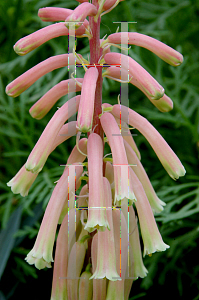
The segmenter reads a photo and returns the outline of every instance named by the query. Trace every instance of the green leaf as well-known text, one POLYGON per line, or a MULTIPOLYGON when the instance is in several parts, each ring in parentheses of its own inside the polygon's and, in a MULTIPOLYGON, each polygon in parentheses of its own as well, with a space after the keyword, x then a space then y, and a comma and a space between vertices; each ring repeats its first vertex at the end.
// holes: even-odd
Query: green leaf
POLYGON ((7 224, 6 228, 1 231, 0 236, 0 246, 1 244, 0 253, 0 262, 1 260, 0 269, 0 277, 1 277, 3 273, 9 257, 11 252, 14 245, 15 239, 13 236, 14 234, 18 229, 20 225, 22 211, 22 207, 20 205, 12 214, 7 224))

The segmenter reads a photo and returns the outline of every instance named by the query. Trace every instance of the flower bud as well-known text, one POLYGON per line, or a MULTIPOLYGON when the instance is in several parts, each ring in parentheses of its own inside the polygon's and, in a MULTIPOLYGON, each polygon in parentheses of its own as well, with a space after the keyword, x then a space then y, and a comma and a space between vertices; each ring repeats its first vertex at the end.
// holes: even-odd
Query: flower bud
POLYGON ((83 132, 87 132, 91 130, 92 128, 93 119, 94 107, 95 95, 96 85, 98 77, 98 72, 97 68, 93 67, 90 67, 86 72, 84 76, 83 84, 82 85, 80 103, 78 111, 77 122, 77 127, 79 131, 83 132))
POLYGON ((87 230, 90 232, 94 231, 97 227, 100 231, 105 231, 106 228, 110 229, 109 224, 107 220, 104 198, 103 176, 102 172, 103 158, 103 145, 101 137, 94 133, 90 133, 87 144, 88 162, 89 184, 89 194, 88 215, 88 219, 85 228, 87 230))
POLYGON ((105 231, 106 228, 110 229, 107 219, 105 206, 104 199, 103 176, 102 172, 103 158, 103 145, 101 137, 95 133, 91 133, 89 136, 87 145, 88 161, 89 185, 89 194, 88 215, 88 219, 85 228, 87 230, 90 232, 94 231, 97 227, 100 231, 105 231))
POLYGON ((69 118, 77 111, 79 103, 79 99, 80 95, 71 99, 67 102, 56 112, 47 125, 45 129, 39 139, 37 143, 30 154, 26 163, 26 169, 34 173, 39 173, 42 169, 51 151, 52 146, 54 140, 62 126, 66 121, 69 118))
POLYGON ((144 251, 143 255, 145 256, 147 254, 151 254, 157 251, 165 251, 165 250, 170 247, 164 243, 157 227, 156 221, 155 221, 153 213, 147 198, 143 188, 139 180, 130 167, 130 173, 132 177, 133 181, 133 185, 137 201, 135 204, 138 214, 141 230, 142 237, 144 245, 144 251))
MULTIPOLYGON (((48 204, 38 233, 33 249, 27 254, 26 260, 30 265, 34 264, 39 270, 46 267, 51 268, 51 262, 53 261, 52 254, 55 236, 57 226, 60 214, 66 198, 66 196, 68 193, 68 180, 69 180, 75 183, 75 177, 69 176, 69 171, 70 167, 66 168, 54 189, 51 197, 48 204)), ((83 170, 83 166, 79 166, 76 171, 76 177, 79 178, 83 170)))
POLYGON ((38 12, 38 15, 42 21, 49 22, 54 22, 65 21, 66 18, 73 13, 73 10, 65 8, 57 7, 43 7, 45 8, 40 8, 38 12))
POLYGON ((89 3, 86 2, 81 4, 75 8, 71 15, 70 15, 66 18, 66 22, 75 22, 75 27, 77 28, 81 25, 81 22, 85 20, 87 16, 95 16, 97 14, 97 10, 96 6, 90 3, 89 3), (78 23, 79 21, 80 23, 78 23))
MULTIPOLYGON (((129 72, 133 77, 133 78, 137 80, 139 84, 150 98, 151 97, 152 100, 157 100, 164 96, 164 90, 162 86, 142 67, 134 60, 132 58, 128 57, 129 61, 129 64, 127 64, 123 64, 121 67, 124 69, 128 68, 128 65, 129 65, 129 72)), ((116 65, 120 66, 121 65, 121 58, 125 57, 125 55, 117 53, 111 52, 113 53, 107 53, 104 57, 105 61, 107 64, 115 66, 116 65)))
POLYGON ((137 157, 135 153, 126 141, 124 141, 124 145, 125 147, 128 160, 128 163, 131 165, 135 165, 131 167, 141 183, 143 187, 150 204, 153 211, 159 213, 163 210, 163 206, 166 205, 165 203, 158 198, 143 167, 141 163, 137 157))
POLYGON ((104 185, 105 205, 107 212, 107 219, 110 226, 110 231, 106 228, 107 229, 103 232, 99 232, 97 233, 98 237, 98 242, 97 261, 97 265, 94 273, 91 278, 92 279, 97 279, 106 278, 112 281, 121 280, 121 279, 117 272, 116 267, 115 241, 114 240, 114 232, 112 216, 112 200, 111 189, 110 184, 107 178, 104 177, 103 180, 104 185))
POLYGON ((64 219, 60 228, 56 243, 55 259, 54 261, 53 278, 51 296, 51 300, 63 300, 67 299, 67 278, 68 256, 68 217, 67 215, 64 219))
MULTIPOLYGON (((143 47, 149 50, 154 53, 158 56, 163 60, 173 66, 177 66, 181 64, 183 61, 183 56, 178 52, 172 48, 161 42, 156 39, 153 38, 146 35, 135 32, 129 32, 128 35, 128 43, 131 45, 135 45, 143 47)), ((107 41, 107 42, 117 44, 121 44, 121 36, 124 32, 118 32, 120 33, 115 33, 108 36, 107 41)))
POLYGON ((59 55, 52 57, 51 57, 38 64, 27 71, 13 81, 6 87, 6 91, 7 95, 14 97, 16 97, 26 90, 34 83, 40 78, 46 74, 56 69, 67 66, 70 61, 70 65, 75 65, 75 59, 73 55, 74 54, 61 54, 63 55, 59 55))
POLYGON ((105 113, 101 116, 100 121, 103 129, 108 139, 109 144, 111 148, 113 159, 114 174, 115 188, 115 196, 114 203, 118 202, 121 203, 123 199, 128 199, 135 202, 135 196, 132 189, 132 184, 128 174, 128 168, 129 168, 123 141, 123 139, 120 133, 117 123, 114 118, 110 113, 105 113))
POLYGON ((89 269, 91 265, 92 264, 89 264, 86 269, 81 275, 79 282, 79 300, 92 300, 93 284, 93 280, 89 280, 92 274, 91 274, 89 269))
MULTIPOLYGON (((62 23, 58 23, 47 26, 25 37, 20 39, 14 46, 14 51, 19 55, 24 55, 30 52, 43 44, 51 39, 61 36, 68 36, 68 30, 65 25, 65 23, 61 22, 62 23)), ((81 26, 77 31, 76 29, 76 36, 79 36, 84 34, 86 29, 85 26, 81 26)))
MULTIPOLYGON (((177 180, 180 176, 184 176, 186 172, 183 166, 178 158, 163 138, 158 132, 150 123, 147 119, 146 119, 134 111, 128 108, 129 124, 134 127, 142 133, 148 141, 152 147, 159 159, 163 166, 166 170, 172 179, 177 180)), ((112 110, 111 113, 118 118, 120 118, 120 113, 121 109, 120 105, 114 105, 112 110)))

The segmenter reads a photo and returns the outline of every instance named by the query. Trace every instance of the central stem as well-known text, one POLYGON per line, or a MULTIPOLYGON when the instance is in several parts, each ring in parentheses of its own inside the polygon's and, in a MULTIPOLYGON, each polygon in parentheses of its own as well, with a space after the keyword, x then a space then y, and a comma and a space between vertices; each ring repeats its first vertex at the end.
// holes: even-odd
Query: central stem
MULTIPOLYGON (((92 66, 97 65, 98 72, 99 74, 96 86, 95 99, 94 106, 93 127, 92 129, 95 128, 95 133, 99 134, 103 140, 103 131, 100 122, 99 118, 99 114, 101 114, 102 110, 101 105, 102 107, 102 80, 103 82, 102 75, 102 67, 98 65, 99 60, 102 54, 102 49, 100 49, 100 24, 101 20, 100 15, 96 23, 94 20, 94 17, 89 17, 89 22, 93 37, 89 40, 90 46, 90 65, 92 66)), ((96 0, 94 0, 93 3, 94 5, 98 6, 98 4, 96 0)))

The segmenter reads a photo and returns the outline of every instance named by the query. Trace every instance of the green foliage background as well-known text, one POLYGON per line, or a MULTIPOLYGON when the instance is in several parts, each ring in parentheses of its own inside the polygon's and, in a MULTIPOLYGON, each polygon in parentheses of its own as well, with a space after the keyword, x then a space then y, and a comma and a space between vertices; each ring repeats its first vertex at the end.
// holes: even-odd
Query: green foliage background
MULTIPOLYGON (((199 263, 197 247, 199 232, 198 216, 199 208, 199 165, 198 161, 199 141, 198 135, 199 129, 199 38, 199 2, 195 0, 127 0, 120 3, 112 12, 102 18, 101 36, 115 32, 117 27, 112 21, 134 21, 138 23, 129 24, 129 30, 146 34, 158 39, 179 51, 184 55, 184 63, 177 68, 169 66, 147 50, 132 45, 129 54, 148 70, 165 89, 166 94, 174 101, 174 109, 168 113, 160 113, 139 90, 132 86, 129 87, 129 95, 130 107, 146 117, 161 134, 179 157, 187 172, 186 176, 175 182, 167 175, 147 141, 138 133, 135 139, 142 156, 142 163, 146 170, 158 195, 167 205, 162 213, 155 217, 164 240, 171 248, 165 252, 157 253, 144 259, 145 264, 149 272, 148 276, 144 280, 139 279, 133 283, 130 299, 148 299, 152 297, 158 299, 163 296, 178 299, 187 299, 186 293, 193 300, 199 299, 199 263)), ((67 68, 52 72, 43 77, 19 97, 13 99, 5 94, 5 86, 18 76, 39 62, 53 55, 66 53, 68 48, 67 37, 61 37, 50 41, 27 55, 23 57, 18 57, 13 50, 13 46, 18 39, 50 24, 42 22, 37 15, 38 9, 45 6, 53 6, 73 8, 77 5, 76 1, 30 0, 0 0, 0 139, 1 165, 0 182, 0 213, 1 223, 0 246, 0 268, 1 282, 0 299, 41 299, 50 299, 52 269, 39 271, 25 263, 24 258, 33 245, 35 237, 38 231, 42 216, 54 186, 54 181, 58 179, 62 171, 58 164, 65 163, 74 143, 74 138, 59 146, 49 158, 45 167, 33 185, 28 196, 23 198, 19 195, 14 195, 6 184, 18 171, 24 163, 50 118, 56 110, 56 106, 44 119, 38 121, 31 118, 28 111, 35 101, 39 99, 44 93, 61 80, 67 77, 67 68), (44 298, 41 291, 45 291, 44 298)), ((104 79, 103 102, 116 103, 120 87, 119 83, 104 79)), ((77 45, 77 51, 86 57, 89 50, 87 39, 80 39, 77 45)), ((58 103, 58 107, 68 99, 64 97, 58 103)))

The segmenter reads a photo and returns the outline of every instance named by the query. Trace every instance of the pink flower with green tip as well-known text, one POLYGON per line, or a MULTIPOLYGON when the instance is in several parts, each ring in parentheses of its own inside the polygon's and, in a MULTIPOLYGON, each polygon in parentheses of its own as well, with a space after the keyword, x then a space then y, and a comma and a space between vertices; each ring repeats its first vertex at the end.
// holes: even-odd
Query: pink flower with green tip
POLYGON ((56 136, 64 123, 77 111, 79 103, 79 99, 80 95, 71 99, 67 102, 57 111, 49 122, 42 134, 40 138, 30 154, 26 163, 26 170, 30 171, 33 173, 39 173, 42 169, 51 151, 52 146, 56 136))
MULTIPOLYGON (((130 45, 134 45, 146 48, 147 49, 154 53, 158 56, 163 60, 173 66, 177 66, 181 64, 183 61, 183 56, 177 51, 163 43, 153 38, 146 35, 135 32, 129 32, 128 35, 128 42, 130 45)), ((120 32, 109 35, 105 43, 121 44, 121 32, 120 32)))
POLYGON ((99 135, 94 133, 90 133, 87 144, 88 163, 89 185, 89 196, 88 215, 88 219, 85 228, 87 231, 91 232, 97 229, 104 232, 106 228, 110 229, 106 214, 106 210, 104 198, 103 174, 103 145, 102 140, 99 135))
POLYGON ((81 92, 81 97, 78 111, 77 122, 77 127, 80 132, 89 132, 92 128, 94 109, 94 103, 95 97, 96 85, 98 77, 98 72, 97 68, 93 67, 91 67, 86 71, 83 82, 81 92))
MULTIPOLYGON (((68 194, 68 185, 65 183, 68 182, 68 176, 70 167, 66 168, 58 182, 53 192, 45 212, 39 232, 36 241, 32 250, 27 254, 26 261, 30 264, 34 264, 39 269, 47 267, 51 267, 51 263, 53 260, 52 254, 56 231, 59 218, 60 214, 66 198, 68 194)), ((76 171, 78 179, 82 173, 83 169, 82 166, 78 166, 76 171)), ((69 179, 75 186, 75 178, 70 177, 69 179)))
MULTIPOLYGON (((184 176, 186 172, 183 166, 178 158, 163 138, 153 126, 143 117, 134 111, 130 109, 128 109, 129 115, 129 124, 137 129, 143 134, 150 144, 154 150, 160 161, 172 179, 177 180, 180 176, 184 176)), ((118 118, 120 118, 120 113, 121 109, 120 105, 114 105, 112 111, 110 112, 118 118)))
POLYGON ((110 113, 105 113, 101 116, 100 121, 103 129, 108 139, 112 153, 113 157, 114 174, 115 188, 115 195, 114 204, 118 203, 121 204, 124 199, 129 199, 131 202, 136 201, 134 193, 133 193, 131 180, 129 178, 129 168, 123 141, 123 137, 122 137, 119 129, 117 123, 114 118, 110 113))

